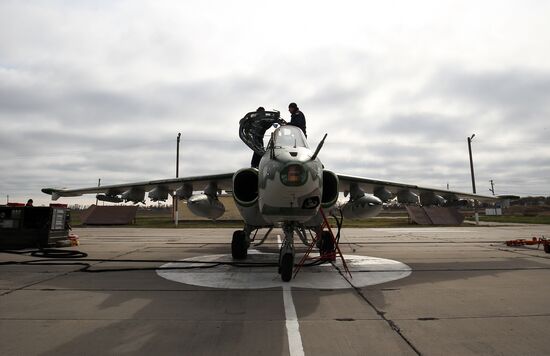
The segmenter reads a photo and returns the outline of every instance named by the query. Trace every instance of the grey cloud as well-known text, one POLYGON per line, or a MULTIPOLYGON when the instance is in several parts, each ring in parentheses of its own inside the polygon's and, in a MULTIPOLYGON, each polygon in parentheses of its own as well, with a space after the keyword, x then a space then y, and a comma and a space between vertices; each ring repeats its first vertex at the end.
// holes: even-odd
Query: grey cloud
POLYGON ((477 104, 488 110, 494 110, 502 113, 503 117, 523 122, 527 120, 541 120, 549 115, 548 104, 550 100, 550 72, 525 69, 512 69, 506 70, 477 72, 461 70, 446 68, 439 71, 430 82, 426 90, 452 98, 477 104))
MULTIPOLYGON (((452 189, 470 191, 470 173, 466 146, 457 148, 441 143, 433 147, 428 145, 420 146, 414 146, 409 143, 388 145, 382 144, 374 144, 362 145, 349 143, 338 150, 336 154, 332 154, 330 146, 325 148, 321 158, 326 166, 336 171, 345 173, 404 182, 415 184, 439 187, 443 187, 449 182, 452 189)), ((543 158, 528 160, 518 165, 518 160, 522 160, 521 156, 503 161, 495 158, 491 152, 484 152, 480 148, 474 158, 477 181, 480 187, 484 187, 491 178, 503 183, 521 177, 519 181, 532 187, 523 191, 537 189, 540 174, 544 174, 544 167, 548 167, 548 160, 543 158), (521 170, 519 177, 517 168, 521 170)), ((502 150, 498 157, 506 156, 502 150)))
POLYGON ((0 114, 8 120, 13 115, 25 115, 27 121, 31 123, 39 120, 59 122, 65 125, 84 125, 92 121, 97 125, 108 125, 148 120, 152 123, 170 122, 175 118, 181 117, 187 127, 201 126, 201 121, 215 118, 218 122, 229 121, 237 122, 244 113, 242 109, 245 103, 251 103, 249 110, 253 109, 262 98, 257 94, 270 85, 269 81, 247 77, 231 77, 173 84, 161 84, 130 89, 104 88, 92 82, 62 83, 52 86, 37 73, 37 79, 33 82, 25 84, 9 82, 0 84, 0 114), (224 111, 232 114, 224 116, 224 111))
POLYGON ((347 110, 352 110, 356 103, 366 100, 367 94, 364 88, 353 86, 346 86, 339 84, 329 84, 317 89, 314 94, 304 99, 304 104, 316 110, 324 110, 334 108, 347 108, 347 110))
MULTIPOLYGON (((12 55, 9 73, 0 71, 0 120, 6 129, 0 131, 0 146, 6 154, 0 160, 1 172, 0 193, 19 191, 30 195, 46 185, 71 187, 94 184, 100 176, 106 184, 174 176, 175 133, 183 131, 180 174, 187 175, 232 171, 249 164, 251 153, 237 138, 237 123, 244 113, 259 106, 279 108, 287 118, 286 103, 296 100, 307 115, 310 144, 315 145, 326 131, 330 135, 321 156, 327 168, 343 173, 436 186, 450 182, 452 188, 470 191, 465 137, 476 131, 475 156, 476 172, 480 186, 494 178, 503 190, 508 182, 517 182, 510 189, 529 185, 532 192, 547 189, 548 162, 542 158, 532 159, 533 154, 550 157, 546 135, 550 82, 550 74, 520 67, 507 71, 467 71, 463 62, 451 67, 442 65, 433 77, 424 78, 425 86, 409 86, 408 80, 416 75, 416 69, 402 64, 403 59, 394 59, 348 48, 308 48, 282 53, 260 53, 256 64, 244 73, 230 67, 213 79, 210 72, 199 73, 191 80, 184 76, 167 78, 171 71, 160 72, 161 79, 143 77, 132 86, 122 80, 152 68, 142 62, 186 66, 185 59, 197 55, 179 35, 167 36, 152 29, 143 29, 129 47, 117 40, 102 51, 100 60, 89 60, 72 48, 55 53, 49 52, 39 60, 20 61, 12 55), (499 141, 495 133, 517 132, 522 141, 539 140, 536 154, 499 141), (452 102, 456 113, 445 106, 452 102), (385 99, 378 103, 374 99, 383 95, 385 99), (124 71, 126 63, 134 69, 124 71), (26 80, 17 80, 19 74, 26 80)), ((33 46, 26 54, 49 51, 48 46, 33 46)), ((64 46, 70 47, 69 38, 62 37, 64 46)), ((224 53, 211 53, 220 56, 219 63, 224 63, 224 53)), ((23 44, 13 43, 9 49, 16 49, 23 44)))
POLYGON ((393 116, 378 126, 378 129, 401 137, 406 140, 412 136, 417 136, 427 141, 434 140, 440 141, 446 137, 452 137, 454 140, 459 132, 464 132, 464 126, 459 117, 450 116, 442 114, 426 113, 398 114, 393 116))
POLYGON ((88 87, 72 87, 68 85, 61 88, 51 88, 45 83, 35 83, 24 88, 4 85, 0 86, 0 113, 7 117, 14 115, 33 115, 41 120, 58 121, 67 124, 81 124, 93 120, 98 123, 108 123, 132 120, 141 117, 152 117, 163 113, 163 107, 154 105, 150 102, 133 93, 126 93, 116 92, 112 90, 88 87))

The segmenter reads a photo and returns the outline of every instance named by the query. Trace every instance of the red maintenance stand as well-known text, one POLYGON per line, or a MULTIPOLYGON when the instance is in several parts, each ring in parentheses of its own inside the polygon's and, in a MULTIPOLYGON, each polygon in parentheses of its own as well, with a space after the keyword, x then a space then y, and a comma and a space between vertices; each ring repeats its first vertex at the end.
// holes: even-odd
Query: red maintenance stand
POLYGON ((340 249, 329 222, 322 208, 319 209, 323 220, 320 231, 316 233, 306 252, 294 269, 294 278, 307 260, 315 262, 320 261, 326 261, 335 262, 338 256, 339 256, 342 262, 343 268, 351 279, 352 277, 351 273, 340 249), (321 246, 319 256, 310 257, 313 247, 317 245, 321 241, 321 246))
POLYGON ((550 240, 545 238, 544 239, 544 236, 540 238, 534 237, 530 240, 524 239, 519 239, 506 241, 506 245, 511 247, 515 247, 529 245, 537 245, 537 250, 542 244, 546 253, 550 253, 550 240))

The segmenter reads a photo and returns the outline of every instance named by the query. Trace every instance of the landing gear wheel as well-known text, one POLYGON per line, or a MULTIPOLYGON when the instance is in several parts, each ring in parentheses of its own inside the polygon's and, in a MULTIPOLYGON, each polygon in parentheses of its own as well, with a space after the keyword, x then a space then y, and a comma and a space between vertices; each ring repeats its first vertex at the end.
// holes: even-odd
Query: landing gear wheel
POLYGON ((246 240, 246 236, 244 230, 236 230, 233 234, 232 242, 231 246, 232 256, 235 259, 239 260, 246 259, 247 255, 248 244, 246 240))
POLYGON ((287 253, 282 256, 282 257, 280 261, 279 270, 281 275, 281 279, 285 282, 291 281, 294 264, 294 257, 291 253, 287 253))
POLYGON ((550 244, 546 243, 548 244, 544 244, 544 250, 546 253, 550 253, 550 244))

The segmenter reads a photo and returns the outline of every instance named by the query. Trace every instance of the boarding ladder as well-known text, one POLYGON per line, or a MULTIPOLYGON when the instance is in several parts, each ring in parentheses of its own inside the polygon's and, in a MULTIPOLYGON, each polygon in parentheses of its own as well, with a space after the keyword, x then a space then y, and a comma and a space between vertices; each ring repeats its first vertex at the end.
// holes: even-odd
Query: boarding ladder
POLYGON ((312 239, 312 241, 307 250, 304 254, 301 259, 295 267, 294 272, 294 279, 306 261, 311 261, 315 262, 320 261, 327 261, 332 262, 336 261, 337 257, 340 257, 345 272, 352 278, 351 273, 341 251, 337 240, 335 237, 330 224, 322 208, 318 208, 323 220, 321 227, 315 234, 312 239), (329 235, 332 240, 334 248, 332 251, 320 251, 319 256, 310 256, 314 246, 316 246, 318 241, 322 238, 322 231, 328 231, 329 235))

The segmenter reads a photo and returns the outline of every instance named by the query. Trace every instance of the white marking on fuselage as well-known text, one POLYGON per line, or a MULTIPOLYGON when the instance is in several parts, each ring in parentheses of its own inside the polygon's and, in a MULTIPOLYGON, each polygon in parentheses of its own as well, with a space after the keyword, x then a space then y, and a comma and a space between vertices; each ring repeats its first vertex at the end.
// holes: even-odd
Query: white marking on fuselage
POLYGON ((283 294, 287 334, 289 350, 289 354, 292 356, 299 356, 304 355, 304 353, 301 336, 299 329, 299 324, 292 296, 291 288, 288 284, 283 287, 283 294))

